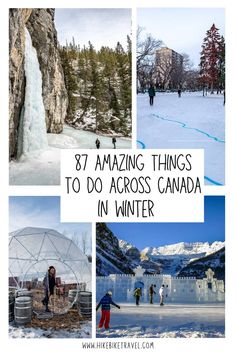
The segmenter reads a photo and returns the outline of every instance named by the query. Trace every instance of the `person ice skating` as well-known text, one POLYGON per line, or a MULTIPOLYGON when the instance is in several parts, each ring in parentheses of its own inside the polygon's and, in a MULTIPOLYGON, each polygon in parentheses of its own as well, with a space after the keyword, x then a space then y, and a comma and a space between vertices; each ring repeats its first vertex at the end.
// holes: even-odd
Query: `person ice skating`
POLYGON ((167 301, 169 290, 168 292, 169 288, 168 290, 168 285, 166 285, 165 288, 165 300, 166 298, 165 303, 167 301))
POLYGON ((159 291, 160 301, 160 306, 163 306, 164 304, 164 294, 165 296, 164 292, 165 286, 164 284, 160 287, 159 291))
POLYGON ((142 293, 141 288, 136 288, 134 292, 134 296, 136 300, 136 306, 140 305, 140 298, 142 295, 142 293))
POLYGON ((119 309, 120 309, 120 306, 114 302, 113 303, 112 297, 112 293, 113 292, 109 291, 103 297, 100 301, 96 308, 96 312, 98 310, 101 305, 101 318, 98 325, 98 328, 102 328, 104 326, 105 329, 109 329, 110 321, 110 312, 111 304, 119 309))
POLYGON ((156 293, 154 289, 156 286, 157 285, 151 284, 150 289, 149 287, 149 292, 150 304, 153 304, 153 297, 155 293, 156 295, 156 293))
POLYGON ((95 142, 97 150, 98 149, 100 148, 100 140, 97 138, 95 142))
POLYGON ((55 278, 56 276, 56 270, 54 266, 50 266, 43 280, 44 292, 45 297, 44 298, 42 301, 43 305, 46 307, 45 311, 47 312, 51 312, 48 306, 50 296, 54 294, 54 288, 56 284, 55 278))
POLYGON ((116 138, 114 137, 113 136, 112 141, 114 149, 116 149, 116 138))
POLYGON ((155 89, 153 85, 154 84, 150 84, 150 86, 148 90, 149 95, 149 99, 150 105, 151 106, 153 105, 155 93, 155 89))
POLYGON ((178 89, 178 96, 180 99, 181 95, 181 89, 178 89))

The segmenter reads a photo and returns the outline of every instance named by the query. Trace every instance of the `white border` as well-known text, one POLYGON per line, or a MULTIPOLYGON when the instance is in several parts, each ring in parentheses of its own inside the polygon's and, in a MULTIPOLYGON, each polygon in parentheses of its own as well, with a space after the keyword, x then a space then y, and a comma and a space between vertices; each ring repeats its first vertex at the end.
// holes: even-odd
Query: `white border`
MULTIPOLYGON (((0 251, 1 267, 1 289, 0 295, 1 313, 1 347, 5 354, 14 352, 27 354, 32 353, 45 353, 58 351, 63 352, 76 352, 80 350, 80 340, 68 339, 64 340, 22 339, 8 340, 8 314, 7 291, 8 239, 8 195, 58 195, 57 187, 8 187, 8 55, 8 7, 63 7, 67 8, 80 7, 88 8, 99 7, 123 7, 128 8, 133 7, 133 17, 137 7, 226 7, 226 37, 227 47, 226 51, 227 69, 226 136, 226 187, 205 187, 205 195, 226 195, 226 201, 226 331, 226 339, 167 339, 155 340, 156 346, 155 351, 167 353, 177 352, 194 354, 205 353, 232 353, 235 349, 235 317, 234 313, 235 305, 235 273, 236 231, 236 187, 236 170, 234 166, 235 161, 236 143, 235 135, 236 131, 235 92, 236 65, 235 40, 236 36, 235 1, 230 0, 129 0, 109 1, 105 0, 95 1, 44 1, 27 1, 9 1, 1 6, 1 19, 0 24, 1 42, 1 60, 0 71, 1 83, 0 90, 1 108, 0 131, 1 153, 1 188, 0 192, 1 200, 1 210, 2 230, 0 251)), ((133 113, 135 118, 136 106, 136 99, 133 94, 133 113)), ((107 350, 90 350, 91 353, 103 353, 107 350)), ((93 261, 95 256, 95 237, 93 237, 93 261)), ((95 225, 93 225, 93 236, 95 236, 95 225)), ((133 61, 133 69, 135 72, 135 65, 133 61)), ((132 26, 134 30, 135 19, 132 26)), ((144 339, 136 339, 140 342, 144 339)), ((139 349, 139 353, 145 352, 139 349)), ((112 353, 118 352, 113 349, 112 353)), ((133 129, 136 128, 134 123, 133 129)))

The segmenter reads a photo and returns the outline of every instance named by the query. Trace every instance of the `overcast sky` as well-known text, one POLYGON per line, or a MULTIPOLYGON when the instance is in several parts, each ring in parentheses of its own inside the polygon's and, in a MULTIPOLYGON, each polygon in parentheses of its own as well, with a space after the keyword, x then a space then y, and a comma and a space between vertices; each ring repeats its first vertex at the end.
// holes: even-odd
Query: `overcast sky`
POLYGON ((137 20, 138 25, 145 27, 146 33, 151 33, 154 37, 163 41, 166 46, 180 53, 184 52, 188 54, 192 60, 196 68, 199 64, 201 46, 207 30, 208 30, 214 22, 218 29, 219 28, 221 35, 224 35, 225 29, 224 9, 220 8, 160 8, 162 9, 154 8, 138 9, 137 20))
POLYGON ((151 247, 156 247, 183 242, 207 242, 211 243, 215 241, 225 241, 225 198, 222 196, 207 196, 204 198, 205 222, 203 223, 107 223, 108 226, 119 239, 122 239, 132 244, 141 250, 148 246, 151 247))
POLYGON ((60 223, 60 197, 50 197, 26 196, 28 197, 21 196, 9 197, 9 228, 10 232, 26 227, 34 227, 51 228, 56 230, 62 233, 66 234, 67 237, 71 237, 75 234, 79 239, 85 232, 91 241, 91 223, 60 223))
POLYGON ((56 9, 55 14, 55 21, 59 42, 64 45, 66 41, 70 42, 74 36, 75 42, 81 45, 88 45, 89 40, 97 50, 104 46, 115 47, 118 41, 126 48, 127 44, 127 35, 130 35, 131 31, 131 9, 103 9, 56 9))

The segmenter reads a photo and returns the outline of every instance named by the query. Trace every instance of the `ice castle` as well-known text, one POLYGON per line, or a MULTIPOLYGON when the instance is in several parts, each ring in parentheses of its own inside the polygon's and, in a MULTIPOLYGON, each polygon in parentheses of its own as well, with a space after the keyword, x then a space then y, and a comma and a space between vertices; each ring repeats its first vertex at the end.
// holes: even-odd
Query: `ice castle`
POLYGON ((149 289, 152 284, 156 286, 155 290, 157 294, 154 297, 154 302, 158 303, 159 299, 158 293, 161 286, 163 283, 165 286, 166 303, 210 303, 225 302, 225 294, 224 281, 214 278, 214 273, 210 268, 205 272, 206 277, 202 279, 197 279, 194 277, 174 277, 170 275, 161 274, 153 275, 144 275, 145 270, 139 266, 133 270, 136 275, 116 274, 112 274, 108 276, 98 276, 96 279, 96 292, 97 302, 107 291, 112 290, 114 301, 128 303, 134 303, 134 298, 133 294, 135 288, 140 287, 142 288, 142 292, 141 303, 149 303, 149 289))

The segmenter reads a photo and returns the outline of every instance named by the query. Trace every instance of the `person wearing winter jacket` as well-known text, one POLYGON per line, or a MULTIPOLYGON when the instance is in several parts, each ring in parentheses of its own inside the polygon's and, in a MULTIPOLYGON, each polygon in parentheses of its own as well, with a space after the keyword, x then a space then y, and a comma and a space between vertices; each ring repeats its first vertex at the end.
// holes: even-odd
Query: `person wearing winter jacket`
POLYGON ((95 142, 96 148, 99 149, 100 149, 100 140, 97 138, 95 142))
POLYGON ((136 288, 134 292, 134 296, 136 300, 136 305, 137 307, 140 303, 140 298, 142 295, 142 293, 141 288, 136 288))
POLYGON ((116 148, 116 138, 114 136, 112 139, 112 143, 115 150, 116 148))
POLYGON ((56 276, 56 270, 54 266, 50 266, 43 280, 44 292, 44 299, 42 300, 43 306, 44 304, 46 308, 45 311, 47 312, 51 312, 48 306, 50 296, 54 294, 54 288, 56 284, 55 278, 56 276))
POLYGON ((160 287, 159 291, 160 301, 160 306, 163 306, 164 304, 164 298, 165 294, 164 293, 165 285, 164 284, 160 287))
POLYGON ((155 89, 153 85, 154 84, 150 84, 150 86, 148 90, 150 103, 150 106, 154 105, 153 104, 155 93, 155 89))
POLYGON ((102 298, 98 304, 96 308, 96 312, 98 310, 101 305, 101 318, 98 325, 98 328, 102 328, 104 326, 105 329, 109 329, 110 323, 110 314, 111 304, 119 309, 120 309, 120 306, 113 301, 112 298, 112 292, 110 291, 108 291, 102 298))
POLYGON ((149 292, 150 304, 153 304, 153 297, 155 293, 156 295, 156 293, 154 289, 156 286, 157 285, 151 284, 150 289, 149 287, 149 292))

